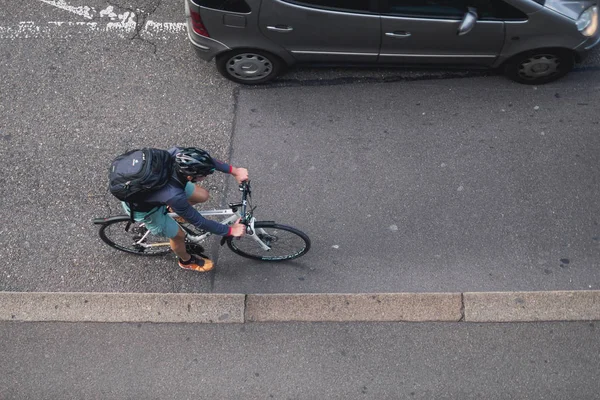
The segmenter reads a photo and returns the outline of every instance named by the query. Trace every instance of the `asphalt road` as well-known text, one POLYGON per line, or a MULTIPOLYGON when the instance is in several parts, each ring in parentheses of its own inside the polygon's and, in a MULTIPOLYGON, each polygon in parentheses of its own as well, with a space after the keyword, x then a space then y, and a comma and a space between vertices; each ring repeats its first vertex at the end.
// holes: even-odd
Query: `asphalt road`
MULTIPOLYGON (((237 86, 220 77, 212 64, 197 59, 180 26, 165 23, 183 23, 182 2, 130 1, 117 5, 99 1, 85 1, 92 9, 55 6, 60 2, 29 0, 11 3, 0 9, 0 158, 0 191, 4 206, 0 210, 0 291, 241 292, 342 292, 597 289, 600 246, 598 220, 599 80, 600 58, 597 50, 582 68, 557 83, 536 88, 518 85, 498 76, 453 72, 364 69, 305 69, 292 71, 274 84, 256 89, 237 86), (312 236, 314 248, 298 262, 275 267, 251 263, 213 245, 209 248, 218 265, 215 273, 203 275, 179 270, 173 258, 142 259, 112 251, 100 241, 90 219, 120 211, 117 203, 106 193, 106 169, 111 158, 127 149, 143 146, 167 147, 175 144, 204 146, 217 156, 251 168, 258 215, 296 225, 312 236), (153 21, 153 30, 143 31, 128 16, 132 11, 140 15, 139 21, 153 21)), ((231 181, 219 174, 206 182, 213 195, 209 207, 221 205, 236 195, 231 181)))
POLYGON ((272 89, 240 92, 234 139, 234 156, 259 176, 253 193, 262 215, 306 229, 315 243, 309 255, 283 268, 249 264, 225 253, 220 257, 224 278, 215 281, 217 290, 254 291, 315 291, 330 292, 463 291, 596 289, 600 280, 600 220, 599 187, 600 117, 597 112, 600 101, 600 72, 581 72, 555 84, 536 88, 510 83, 502 77, 272 89))
POLYGON ((317 399, 550 399, 597 399, 600 388, 596 373, 600 367, 598 323, 529 323, 523 324, 399 323, 227 324, 223 325, 191 324, 0 323, 0 398, 7 399, 212 399, 317 399))

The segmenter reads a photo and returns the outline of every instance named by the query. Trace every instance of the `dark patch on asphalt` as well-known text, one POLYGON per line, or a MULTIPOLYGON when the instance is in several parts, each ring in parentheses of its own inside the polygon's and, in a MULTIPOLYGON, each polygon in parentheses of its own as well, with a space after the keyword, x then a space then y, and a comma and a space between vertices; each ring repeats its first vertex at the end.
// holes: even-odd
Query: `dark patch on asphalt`
POLYGON ((400 75, 380 77, 346 77, 326 79, 278 79, 270 83, 258 85, 244 85, 244 89, 267 89, 288 87, 325 86, 330 86, 354 84, 369 83, 386 83, 419 81, 430 80, 440 80, 479 77, 497 75, 494 71, 462 71, 460 72, 447 72, 432 74, 427 74, 416 76, 410 76, 400 75))

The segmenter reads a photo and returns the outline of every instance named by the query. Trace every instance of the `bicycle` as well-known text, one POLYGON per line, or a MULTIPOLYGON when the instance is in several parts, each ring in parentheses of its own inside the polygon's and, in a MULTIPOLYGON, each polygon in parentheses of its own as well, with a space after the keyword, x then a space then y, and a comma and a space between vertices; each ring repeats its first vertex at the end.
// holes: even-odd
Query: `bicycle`
MULTIPOLYGON (((294 227, 278 224, 273 221, 257 221, 253 214, 256 207, 252 207, 250 182, 246 181, 239 185, 242 196, 241 203, 229 203, 228 208, 199 211, 204 217, 228 217, 220 222, 230 225, 241 218, 240 223, 246 225, 246 233, 242 238, 223 237, 220 244, 226 243, 231 250, 240 256, 261 261, 278 262, 292 260, 302 256, 308 252, 311 246, 311 241, 307 235, 294 227)), ((108 245, 118 250, 137 255, 146 256, 158 256, 165 255, 171 252, 170 244, 167 238, 155 236, 146 228, 143 222, 132 221, 130 215, 119 215, 103 218, 95 218, 92 222, 96 225, 100 225, 99 236, 108 245)), ((186 244, 188 252, 203 253, 201 243, 208 239, 212 234, 208 232, 197 230, 193 225, 182 222, 177 222, 186 233, 186 244)), ((169 212, 170 217, 178 217, 176 213, 169 212)))

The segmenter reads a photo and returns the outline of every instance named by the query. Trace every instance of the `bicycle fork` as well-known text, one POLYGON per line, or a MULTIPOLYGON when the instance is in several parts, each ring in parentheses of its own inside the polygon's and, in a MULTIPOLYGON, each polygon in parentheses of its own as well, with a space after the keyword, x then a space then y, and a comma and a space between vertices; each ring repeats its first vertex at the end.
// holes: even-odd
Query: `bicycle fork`
MULTIPOLYGON (((258 231, 254 227, 256 219, 253 216, 246 224, 246 236, 252 239, 265 251, 271 250, 271 247, 264 243, 259 236, 260 234, 267 235, 267 232, 263 230, 265 229, 259 228, 258 231)), ((237 214, 223 222, 227 224, 232 223, 237 220, 240 216, 237 214)), ((224 245, 228 238, 224 236, 221 240, 220 245, 224 245)))
MULTIPOLYGON (((267 251, 271 250, 271 247, 269 246, 261 240, 254 226, 255 220, 254 216, 250 221, 247 226, 246 233, 250 237, 255 240, 258 244, 263 250, 267 251)), ((266 231, 263 230, 265 229, 259 228, 259 234, 266 235, 267 235, 266 231)))

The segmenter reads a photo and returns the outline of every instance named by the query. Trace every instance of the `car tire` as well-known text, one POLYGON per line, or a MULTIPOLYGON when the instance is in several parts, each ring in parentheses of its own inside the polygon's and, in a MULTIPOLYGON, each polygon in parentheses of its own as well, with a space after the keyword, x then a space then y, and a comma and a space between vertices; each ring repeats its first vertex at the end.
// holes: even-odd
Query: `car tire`
POLYGON ((226 78, 238 83, 245 84, 261 84, 272 80, 280 74, 284 68, 284 63, 280 58, 273 54, 262 50, 246 49, 239 49, 220 54, 216 58, 216 63, 218 71, 226 78))
POLYGON ((573 53, 567 50, 552 49, 546 50, 536 50, 520 54, 510 59, 504 66, 504 72, 507 77, 517 82, 525 84, 538 85, 548 83, 556 80, 566 75, 573 67, 575 62, 573 53))

